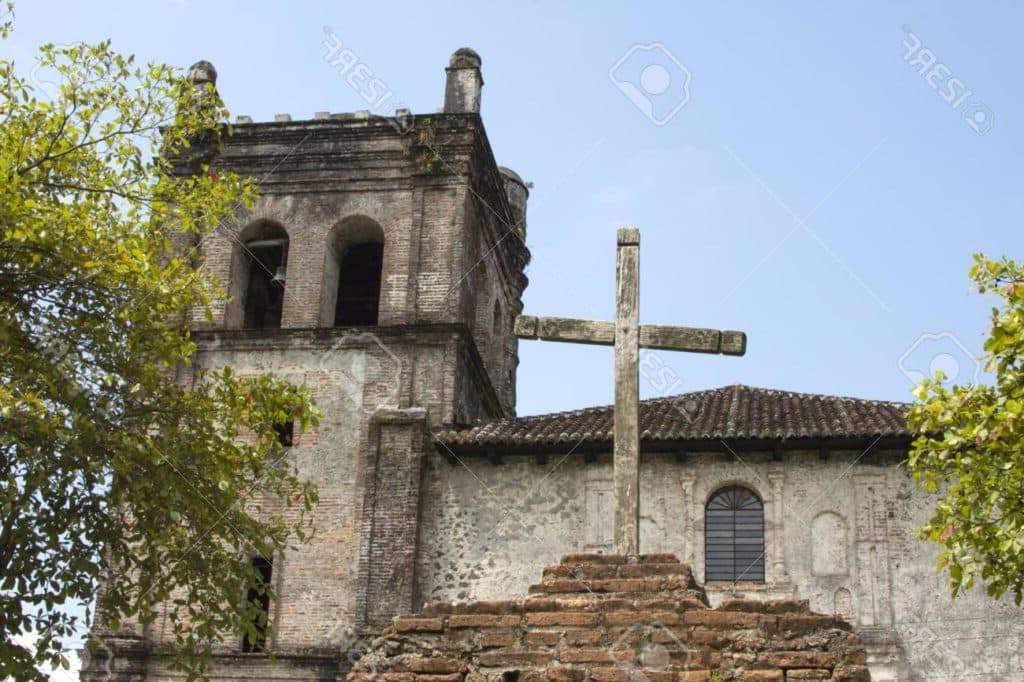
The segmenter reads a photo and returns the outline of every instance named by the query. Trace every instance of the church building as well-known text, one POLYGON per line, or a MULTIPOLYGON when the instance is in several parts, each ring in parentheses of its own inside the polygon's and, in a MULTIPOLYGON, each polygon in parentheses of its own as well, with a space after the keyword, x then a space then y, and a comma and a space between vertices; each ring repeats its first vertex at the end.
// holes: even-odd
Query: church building
MULTIPOLYGON (((283 430, 291 463, 320 489, 313 540, 295 551, 251 559, 276 590, 261 641, 223 641, 210 667, 211 679, 342 680, 359 659, 349 653, 363 639, 434 603, 494 602, 525 597, 545 570, 571 554, 597 563, 615 553, 615 411, 607 405, 545 415, 516 416, 516 382, 520 338, 545 338, 537 320, 522 314, 529 259, 559 257, 530 243, 526 218, 530 184, 495 159, 480 114, 483 81, 480 56, 464 47, 450 56, 441 111, 429 114, 319 113, 304 121, 282 114, 265 123, 239 117, 210 166, 256 178, 261 195, 254 210, 221 227, 202 244, 203 268, 227 287, 211 318, 197 312, 194 319, 195 368, 181 368, 183 382, 197 369, 230 366, 240 374, 270 373, 310 388, 324 416, 316 431, 283 430)), ((934 561, 936 548, 914 537, 934 503, 901 467, 911 440, 903 404, 733 385, 638 402, 638 553, 689 566, 711 609, 743 599, 783 604, 806 600, 811 612, 843 621, 858 639, 872 680, 1024 680, 1021 610, 976 592, 953 599, 934 561)), ((159 612, 147 627, 127 625, 107 638, 114 666, 93 665, 82 680, 177 679, 165 666, 172 626, 159 612)), ((200 61, 190 72, 196 82, 217 83, 213 65, 200 61)), ((860 679, 789 674, 741 679, 860 679)), ((741 338, 714 335, 712 352, 741 338)), ((494 679, 521 679, 507 670, 494 679)))

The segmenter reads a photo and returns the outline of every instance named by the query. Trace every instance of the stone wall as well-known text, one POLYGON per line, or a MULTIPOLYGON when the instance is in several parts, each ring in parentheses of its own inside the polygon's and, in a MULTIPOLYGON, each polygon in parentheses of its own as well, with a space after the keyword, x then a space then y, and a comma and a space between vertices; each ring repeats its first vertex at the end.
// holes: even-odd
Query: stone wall
MULTIPOLYGON (((952 601, 943 577, 935 573, 934 548, 913 536, 927 517, 930 500, 898 465, 900 452, 833 451, 719 453, 715 452, 646 454, 641 469, 641 549, 645 552, 673 553, 692 566, 697 580, 704 581, 703 508, 711 493, 731 483, 751 488, 764 500, 765 512, 766 583, 706 583, 707 596, 713 606, 737 596, 765 599, 806 599, 814 611, 849 618, 866 639, 875 680, 932 680, 942 670, 972 670, 1024 678, 1024 656, 1017 645, 1024 633, 1024 612, 1008 603, 996 603, 978 590, 952 601)), ((497 599, 527 589, 533 575, 566 551, 611 551, 611 456, 578 454, 506 456, 502 459, 459 455, 458 459, 436 455, 428 459, 418 569, 420 600, 497 599)))

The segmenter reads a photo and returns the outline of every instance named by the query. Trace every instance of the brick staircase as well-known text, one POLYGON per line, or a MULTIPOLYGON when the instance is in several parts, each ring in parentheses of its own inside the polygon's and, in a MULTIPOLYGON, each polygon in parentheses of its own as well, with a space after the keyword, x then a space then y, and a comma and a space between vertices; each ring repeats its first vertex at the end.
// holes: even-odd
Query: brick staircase
POLYGON ((808 680, 870 681, 864 649, 847 624, 837 617, 810 613, 805 601, 775 601, 731 600, 712 610, 702 587, 695 582, 690 568, 671 555, 620 556, 576 553, 544 569, 541 583, 530 587, 527 599, 428 604, 420 614, 397 618, 347 676, 350 682, 542 682, 707 682, 808 680))

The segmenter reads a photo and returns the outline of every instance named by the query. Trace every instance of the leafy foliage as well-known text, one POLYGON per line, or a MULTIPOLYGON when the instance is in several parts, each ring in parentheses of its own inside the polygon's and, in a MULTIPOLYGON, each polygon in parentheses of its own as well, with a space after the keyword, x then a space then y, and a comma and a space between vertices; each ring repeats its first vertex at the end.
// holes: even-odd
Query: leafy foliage
POLYGON ((269 376, 239 377, 228 370, 200 372, 201 391, 174 380, 196 351, 186 323, 193 311, 204 311, 216 291, 199 274, 195 246, 226 217, 234 217, 255 199, 253 183, 194 164, 195 173, 174 173, 174 163, 199 157, 196 140, 215 145, 227 115, 212 86, 195 87, 171 68, 159 65, 139 66, 104 44, 42 48, 41 63, 60 74, 60 93, 50 101, 38 97, 8 61, 0 61, 0 434, 0 678, 41 679, 37 664, 61 665, 61 641, 83 626, 67 605, 94 605, 98 628, 115 630, 151 622, 158 604, 177 641, 177 666, 197 677, 212 646, 223 637, 253 634, 258 611, 244 596, 252 585, 263 590, 250 559, 307 539, 316 490, 298 479, 276 438, 273 424, 295 419, 297 429, 315 425, 318 416, 307 391, 269 376), (15 635, 37 632, 36 650, 14 644, 15 635))
POLYGON ((909 456, 909 470, 930 491, 940 493, 939 504, 921 535, 942 545, 939 567, 948 568, 953 595, 970 588, 979 577, 990 595, 997 597, 1011 592, 1019 605, 1024 597, 1024 267, 1010 260, 993 261, 977 254, 970 274, 981 293, 992 292, 1001 297, 1001 307, 992 309, 992 326, 984 347, 987 370, 995 374, 995 385, 943 387, 939 378, 926 381, 916 391, 917 400, 908 414, 909 425, 917 435, 909 456))

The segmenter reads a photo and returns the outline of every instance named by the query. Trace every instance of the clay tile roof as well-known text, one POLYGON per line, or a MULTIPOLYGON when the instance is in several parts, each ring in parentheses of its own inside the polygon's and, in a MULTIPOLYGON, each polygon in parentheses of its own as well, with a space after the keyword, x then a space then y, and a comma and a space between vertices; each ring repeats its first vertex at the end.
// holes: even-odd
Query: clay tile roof
MULTIPOLYGON (((640 401, 641 440, 648 441, 743 439, 848 439, 882 437, 909 438, 905 420, 906 404, 902 403, 792 392, 738 385, 640 401)), ((509 447, 575 444, 582 441, 611 443, 612 437, 612 405, 579 410, 495 421, 464 428, 442 430, 435 435, 441 443, 450 447, 509 447)))

